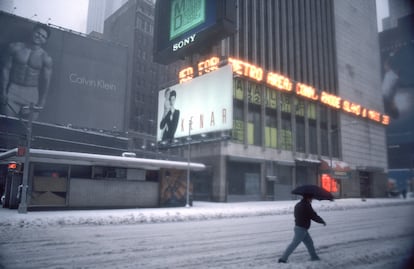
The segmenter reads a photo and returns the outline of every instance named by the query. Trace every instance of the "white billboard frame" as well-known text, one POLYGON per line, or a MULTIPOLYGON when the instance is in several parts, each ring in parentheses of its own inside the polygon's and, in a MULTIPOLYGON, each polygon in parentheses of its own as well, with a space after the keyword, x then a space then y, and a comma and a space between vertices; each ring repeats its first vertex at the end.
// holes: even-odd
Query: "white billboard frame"
POLYGON ((157 137, 157 141, 164 141, 171 142, 175 139, 192 135, 197 135, 212 132, 231 130, 233 127, 233 73, 231 64, 219 69, 186 82, 169 87, 160 91, 158 101, 157 137), (175 101, 172 110, 170 100, 175 98, 175 101))

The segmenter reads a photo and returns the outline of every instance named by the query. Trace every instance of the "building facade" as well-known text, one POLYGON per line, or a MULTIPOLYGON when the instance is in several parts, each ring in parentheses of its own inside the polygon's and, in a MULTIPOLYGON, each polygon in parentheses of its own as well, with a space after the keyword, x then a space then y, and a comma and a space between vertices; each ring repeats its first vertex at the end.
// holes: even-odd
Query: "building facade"
POLYGON ((88 10, 87 25, 86 33, 90 34, 92 32, 103 33, 104 29, 104 21, 120 7, 128 1, 126 0, 110 0, 112 1, 104 0, 105 1, 99 0, 89 0, 88 10))
POLYGON ((154 1, 150 0, 141 1, 131 0, 126 3, 112 15, 106 19, 105 23, 104 38, 127 45, 129 53, 128 72, 128 98, 129 102, 127 104, 129 113, 125 120, 128 126, 128 130, 130 141, 129 150, 143 150, 151 152, 156 150, 155 136, 157 112, 157 103, 158 91, 166 85, 177 82, 177 73, 182 64, 179 63, 168 66, 161 65, 153 62, 152 52, 153 48, 154 12, 154 1))
MULTIPOLYGON (((215 201, 274 200, 293 199, 290 190, 295 186, 305 184, 325 185, 324 175, 329 174, 329 186, 336 197, 365 197, 384 196, 386 192, 386 182, 387 158, 385 128, 383 124, 358 117, 353 114, 281 91, 269 94, 266 85, 235 75, 234 84, 233 130, 223 134, 230 136, 230 140, 213 143, 199 143, 191 146, 191 158, 206 164, 210 169, 204 176, 193 176, 195 197, 199 195, 215 201), (345 176, 339 172, 337 168, 346 168, 345 176)), ((255 1, 237 0, 238 30, 234 36, 225 39, 212 49, 211 56, 193 56, 189 65, 196 66, 196 62, 215 55, 225 60, 233 58, 284 76, 293 81, 314 87, 319 93, 323 91, 356 103, 380 113, 384 112, 380 91, 381 85, 379 48, 376 25, 375 1, 255 1)), ((189 151, 183 146, 182 152, 186 157, 189 151)))
POLYGON ((414 3, 411 1, 397 0, 399 1, 390 1, 389 5, 390 11, 389 17, 384 19, 385 30, 379 33, 382 65, 383 82, 382 86, 384 103, 386 112, 390 114, 392 119, 391 123, 387 128, 388 162, 389 166, 388 174, 390 189, 393 193, 397 194, 405 191, 412 192, 414 185, 414 78, 413 66, 414 58, 414 3))
MULTIPOLYGON (((198 62, 213 57, 226 61, 232 58, 260 67, 269 72, 276 72, 296 82, 311 86, 319 92, 325 92, 359 104, 378 113, 384 112, 381 94, 381 72, 378 39, 376 28, 375 1, 311 1, 297 0, 259 1, 236 0, 238 30, 236 34, 221 41, 207 53, 192 55, 182 62, 169 66, 156 65, 152 59, 154 8, 152 1, 129 1, 105 22, 105 37, 128 45, 130 50, 129 81, 130 97, 128 123, 132 150, 142 147, 151 147, 155 141, 158 91, 178 83, 179 67, 196 66, 198 62)), ((191 136, 192 146, 187 148, 186 138, 179 139, 168 145, 159 145, 154 149, 167 153, 174 153, 207 165, 208 170, 191 176, 194 186, 194 198, 216 201, 263 200, 276 200, 293 199, 290 191, 293 187, 303 184, 326 184, 327 174, 329 187, 336 197, 365 197, 382 196, 386 194, 386 184, 387 157, 384 125, 296 95, 280 91, 273 91, 269 97, 266 85, 235 74, 234 80, 233 129, 229 131, 205 134, 209 137, 191 136)))
POLYGON ((398 20, 403 17, 413 14, 414 10, 414 5, 412 1, 408 0, 394 0, 392 1, 388 1, 389 12, 389 16, 383 19, 383 30, 387 30, 393 28, 397 28, 398 26, 398 20))

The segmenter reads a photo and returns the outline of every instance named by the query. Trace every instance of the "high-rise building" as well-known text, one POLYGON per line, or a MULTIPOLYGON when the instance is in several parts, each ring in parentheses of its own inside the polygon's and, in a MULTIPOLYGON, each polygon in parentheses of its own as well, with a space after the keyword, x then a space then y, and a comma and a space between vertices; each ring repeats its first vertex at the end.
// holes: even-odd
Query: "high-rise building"
POLYGON ((164 86, 176 82, 179 63, 171 66, 165 66, 155 63, 152 56, 153 50, 154 6, 154 0, 130 0, 105 20, 105 25, 104 38, 127 45, 129 51, 128 78, 128 91, 129 95, 128 99, 129 113, 126 120, 129 136, 131 141, 130 150, 144 149, 145 150, 155 149, 155 138, 157 115, 157 107, 158 91, 164 86))
MULTIPOLYGON (((272 91, 275 106, 269 106, 269 100, 263 101, 269 90, 267 85, 247 79, 242 76, 234 76, 234 92, 241 92, 233 100, 233 129, 228 132, 208 133, 206 138, 201 139, 187 150, 188 139, 180 139, 159 147, 170 150, 174 149, 184 157, 191 155, 191 160, 204 163, 210 168, 203 173, 192 175, 191 179, 194 184, 193 196, 197 199, 207 199, 215 201, 259 200, 272 200, 293 199, 290 190, 295 186, 305 184, 329 185, 337 197, 370 197, 386 195, 386 181, 387 157, 384 125, 356 114, 366 112, 361 110, 351 113, 286 92, 272 91), (218 142, 223 136, 230 139, 218 142)), ((311 86, 318 91, 336 96, 357 108, 364 107, 371 109, 373 117, 384 112, 381 91, 379 48, 376 26, 375 1, 336 1, 276 0, 272 1, 250 0, 234 0, 237 11, 237 33, 221 41, 209 51, 186 58, 186 66, 197 66, 198 62, 214 56, 226 61, 230 58, 280 74, 296 82, 311 86)), ((152 45, 154 4, 150 1, 135 1, 131 0, 105 22, 105 34, 107 38, 127 44, 130 50, 129 80, 130 96, 130 113, 128 121, 136 142, 133 146, 146 145, 145 139, 153 139, 156 122, 158 91, 177 83, 178 66, 183 63, 171 66, 163 66, 152 63, 152 45)), ((191 141, 196 141, 199 137, 193 136, 191 141)))
POLYGON ((414 187, 414 26, 414 2, 403 0, 395 0, 389 1, 390 13, 388 18, 384 19, 384 31, 379 33, 382 65, 383 65, 383 81, 382 88, 384 101, 386 112, 391 115, 391 123, 387 129, 388 162, 389 164, 388 177, 395 194, 404 190, 412 191, 414 187))
MULTIPOLYGON (((290 191, 294 186, 305 184, 323 185, 327 182, 336 187, 331 190, 339 197, 369 197, 386 195, 386 181, 387 157, 384 125, 344 111, 284 92, 278 91, 275 95, 275 107, 269 106, 268 100, 260 102, 267 96, 267 85, 243 78, 234 77, 234 89, 243 93, 234 97, 233 110, 233 129, 229 134, 232 138, 226 142, 194 144, 191 148, 191 159, 207 164, 211 168, 208 175, 192 177, 195 184, 194 195, 219 201, 292 199, 290 191)), ((268 71, 280 74, 294 81, 314 87, 319 93, 323 91, 377 112, 384 113, 380 89, 381 85, 379 49, 376 27, 375 1, 291 1, 287 0, 269 1, 252 0, 248 1, 236 0, 238 31, 234 36, 227 38, 215 47, 210 55, 199 58, 217 56, 223 59, 234 58, 268 71)))
POLYGON ((87 24, 87 28, 86 32, 88 33, 94 32, 103 33, 104 24, 104 20, 112 14, 125 3, 129 0, 89 0, 88 13, 87 24))
POLYGON ((389 16, 383 19, 383 30, 386 30, 392 28, 396 28, 398 25, 398 20, 403 17, 414 13, 414 5, 413 1, 409 0, 391 0, 393 1, 388 1, 389 11, 389 16))

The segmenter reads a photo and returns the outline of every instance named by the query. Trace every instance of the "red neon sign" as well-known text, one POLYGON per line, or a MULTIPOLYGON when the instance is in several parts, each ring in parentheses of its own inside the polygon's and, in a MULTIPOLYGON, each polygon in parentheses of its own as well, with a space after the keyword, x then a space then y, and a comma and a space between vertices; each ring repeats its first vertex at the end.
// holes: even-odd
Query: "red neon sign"
POLYGON ((333 178, 328 174, 322 174, 321 177, 322 188, 330 192, 337 193, 338 191, 338 185, 335 179, 333 178))

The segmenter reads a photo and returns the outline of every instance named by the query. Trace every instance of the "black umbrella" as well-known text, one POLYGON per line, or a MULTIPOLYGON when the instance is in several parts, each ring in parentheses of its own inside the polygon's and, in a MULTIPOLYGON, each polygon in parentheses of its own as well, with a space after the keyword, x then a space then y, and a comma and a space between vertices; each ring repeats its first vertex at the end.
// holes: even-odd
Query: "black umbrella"
POLYGON ((304 185, 296 188, 290 193, 304 196, 302 195, 310 195, 314 198, 318 200, 331 200, 331 202, 334 198, 332 194, 324 189, 318 186, 314 185, 304 185))

